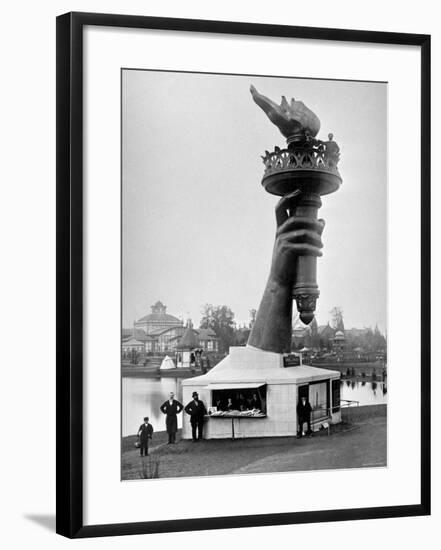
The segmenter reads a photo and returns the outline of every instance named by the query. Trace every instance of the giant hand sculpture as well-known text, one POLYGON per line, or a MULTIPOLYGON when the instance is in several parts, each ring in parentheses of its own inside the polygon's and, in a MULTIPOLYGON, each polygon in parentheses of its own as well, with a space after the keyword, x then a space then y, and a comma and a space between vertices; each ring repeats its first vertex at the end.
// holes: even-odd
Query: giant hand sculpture
POLYGON ((329 141, 321 141, 315 138, 320 128, 320 120, 303 102, 292 99, 290 105, 283 95, 280 106, 257 91, 252 85, 250 89, 253 99, 286 138, 288 146, 285 150, 276 146, 273 153, 267 151, 264 157, 265 171, 262 181, 264 188, 270 193, 282 196, 276 208, 277 230, 270 275, 248 344, 261 349, 282 353, 290 351, 291 343, 292 301, 294 297, 302 321, 307 324, 313 320, 319 291, 316 279, 317 257, 321 255, 321 236, 324 226, 324 221, 317 218, 318 210, 322 204, 320 196, 334 192, 340 187, 341 179, 337 166, 340 156, 338 145, 333 140, 333 136, 329 133, 329 141))
POLYGON ((324 220, 310 220, 304 217, 293 215, 297 207, 301 193, 297 190, 292 193, 281 198, 276 207, 276 220, 277 228, 270 273, 257 315, 247 344, 260 349, 281 353, 287 353, 291 351, 292 298, 292 289, 297 273, 297 259, 305 255, 317 257, 322 255, 321 249, 322 245, 321 237, 325 224, 324 220))

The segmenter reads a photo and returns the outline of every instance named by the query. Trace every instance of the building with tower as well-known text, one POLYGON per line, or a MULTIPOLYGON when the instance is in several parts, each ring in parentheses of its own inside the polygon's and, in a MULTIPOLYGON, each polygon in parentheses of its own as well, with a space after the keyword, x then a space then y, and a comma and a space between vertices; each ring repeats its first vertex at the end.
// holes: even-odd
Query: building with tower
MULTIPOLYGON (((151 308, 151 313, 146 315, 134 322, 132 329, 122 329, 122 348, 123 358, 127 358, 134 348, 138 354, 162 354, 175 351, 187 328, 184 324, 183 320, 171 314, 167 313, 167 307, 161 301, 157 301, 151 308)), ((218 344, 219 340, 215 332, 211 329, 195 329, 190 325, 190 329, 195 341, 195 348, 199 348, 205 352, 218 352, 218 344)))
POLYGON ((172 327, 183 327, 184 325, 183 320, 167 313, 167 308, 159 299, 155 304, 151 306, 151 313, 144 316, 134 323, 134 328, 143 330, 146 334, 159 333, 163 329, 168 329, 172 327))

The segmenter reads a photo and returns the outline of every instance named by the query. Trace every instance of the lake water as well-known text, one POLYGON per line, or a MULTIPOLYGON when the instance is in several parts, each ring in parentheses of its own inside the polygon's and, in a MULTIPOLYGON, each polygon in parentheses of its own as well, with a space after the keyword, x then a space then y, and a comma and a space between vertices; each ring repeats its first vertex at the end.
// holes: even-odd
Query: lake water
MULTIPOLYGON (((158 408, 168 398, 170 391, 174 392, 177 399, 182 401, 182 378, 153 378, 123 377, 122 382, 122 436, 135 434, 143 420, 144 416, 148 416, 156 432, 165 430, 165 418, 158 408)), ((341 380, 341 399, 359 401, 359 405, 370 405, 387 403, 387 384, 382 382, 366 382, 346 380, 341 380)), ((178 417, 178 427, 182 427, 182 413, 178 417)))
POLYGON ((359 405, 374 405, 387 403, 387 382, 366 382, 350 380, 341 380, 341 399, 359 401, 359 405))
MULTIPOLYGON (((160 405, 166 401, 170 392, 175 392, 175 398, 181 401, 182 397, 182 378, 153 378, 123 377, 122 382, 122 435, 124 436, 136 433, 145 416, 150 417, 150 422, 156 431, 161 431, 165 430, 165 417, 159 409, 160 405)), ((182 414, 178 414, 178 428, 182 428, 182 414)))

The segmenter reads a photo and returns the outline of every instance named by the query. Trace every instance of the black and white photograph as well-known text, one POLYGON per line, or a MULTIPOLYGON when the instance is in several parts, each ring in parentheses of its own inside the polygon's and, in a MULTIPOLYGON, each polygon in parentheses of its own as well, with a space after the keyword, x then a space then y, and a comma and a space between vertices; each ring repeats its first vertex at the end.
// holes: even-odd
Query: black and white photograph
POLYGON ((387 82, 149 70, 129 67, 121 69, 121 481, 313 471, 387 467, 388 346, 387 341, 387 253, 388 209, 387 82))
POLYGON ((441 164, 430 160, 441 148, 438 100, 441 94, 441 34, 436 1, 390 3, 316 0, 312 5, 284 0, 276 2, 180 0, 34 3, 5 3, 2 31, 2 259, 3 376, 2 381, 2 548, 12 549, 116 548, 132 549, 223 550, 267 548, 370 550, 432 548, 438 536, 441 513, 441 433, 439 429, 441 369, 431 367, 441 329, 441 215, 441 164))

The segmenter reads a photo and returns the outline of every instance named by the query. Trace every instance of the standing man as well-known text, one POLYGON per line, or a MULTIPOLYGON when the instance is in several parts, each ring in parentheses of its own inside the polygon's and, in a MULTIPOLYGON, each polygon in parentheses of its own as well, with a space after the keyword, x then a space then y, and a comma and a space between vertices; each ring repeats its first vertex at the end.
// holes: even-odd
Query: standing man
POLYGON ((192 428, 192 437, 194 442, 198 440, 202 440, 203 436, 203 431, 204 417, 207 413, 206 407, 203 402, 199 400, 197 391, 192 393, 193 400, 189 402, 185 408, 185 412, 190 416, 190 421, 192 428))
POLYGON ((302 397, 300 402, 298 403, 297 408, 297 413, 299 425, 299 429, 298 431, 297 438, 302 437, 303 429, 303 425, 306 421, 307 425, 307 434, 312 436, 311 423, 311 413, 312 409, 310 404, 306 397, 302 397))
POLYGON ((183 405, 178 401, 174 399, 174 393, 170 391, 169 399, 163 403, 160 407, 161 412, 166 415, 166 430, 168 434, 168 444, 173 444, 176 442, 177 422, 177 416, 183 409, 183 405))
POLYGON ((153 428, 149 421, 149 417, 144 417, 144 423, 140 427, 137 434, 140 440, 140 456, 143 456, 143 452, 148 457, 148 449, 149 439, 152 439, 153 432, 153 428))

